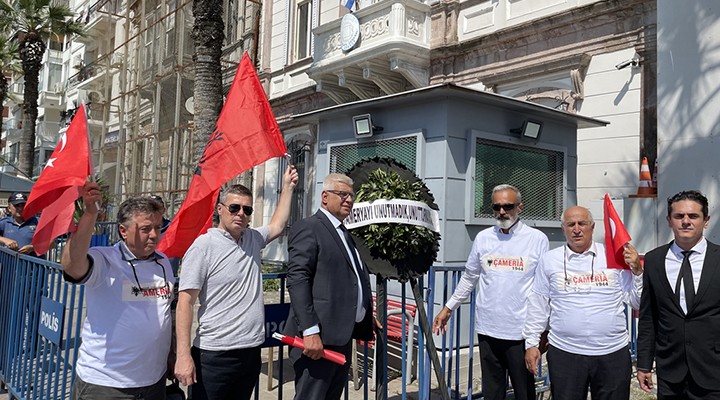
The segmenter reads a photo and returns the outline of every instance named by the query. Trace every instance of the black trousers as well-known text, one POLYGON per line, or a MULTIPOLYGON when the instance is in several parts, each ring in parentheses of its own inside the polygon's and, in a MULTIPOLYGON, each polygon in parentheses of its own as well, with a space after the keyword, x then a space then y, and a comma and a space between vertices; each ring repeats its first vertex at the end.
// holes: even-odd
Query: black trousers
POLYGON ((318 360, 313 360, 303 355, 301 350, 297 348, 292 348, 290 352, 290 358, 293 363, 295 374, 295 400, 339 400, 343 393, 348 379, 348 375, 350 368, 350 358, 352 346, 350 341, 347 345, 341 346, 324 346, 325 349, 339 352, 345 355, 348 361, 341 366, 322 358, 318 360))
POLYGON ((588 388, 592 391, 592 400, 628 400, 630 395, 631 365, 629 346, 610 354, 598 356, 587 356, 570 353, 550 346, 547 355, 548 365, 551 383, 551 392, 554 400, 569 400, 588 399, 588 388))
POLYGON ((195 364, 197 383, 191 386, 192 400, 250 400, 261 370, 261 351, 260 347, 222 351, 210 351, 192 347, 191 352, 195 364))
POLYGON ((91 384, 83 381, 76 374, 72 395, 73 400, 166 400, 166 379, 164 375, 157 383, 149 386, 133 388, 117 388, 91 384))
POLYGON ((664 380, 658 377, 657 382, 657 388, 658 400, 720 400, 720 391, 713 391, 701 387, 694 381, 689 373, 684 380, 678 383, 672 383, 664 380))
POLYGON ((506 391, 507 387, 506 376, 509 375, 512 383, 515 400, 528 400, 535 399, 535 392, 534 377, 526 368, 524 357, 525 352, 524 340, 504 340, 478 334, 482 379, 482 388, 483 398, 487 400, 501 400, 506 398, 506 391))

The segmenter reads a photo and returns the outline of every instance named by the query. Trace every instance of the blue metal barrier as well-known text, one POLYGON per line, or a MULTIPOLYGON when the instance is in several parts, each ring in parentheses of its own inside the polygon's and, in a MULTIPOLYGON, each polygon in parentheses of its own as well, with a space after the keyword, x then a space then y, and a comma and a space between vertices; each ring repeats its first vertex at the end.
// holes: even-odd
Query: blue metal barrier
MULTIPOLYGON (((474 349, 475 301, 475 290, 472 291, 467 312, 460 308, 454 312, 448 324, 448 330, 451 334, 445 335, 440 339, 441 363, 452 399, 466 398, 471 399, 482 398, 482 392, 477 392, 472 389, 474 354, 475 350, 469 351, 466 360, 461 360, 461 350, 464 346, 459 345, 462 332, 461 323, 465 318, 469 318, 468 328, 468 344, 467 349, 474 349), (461 377, 460 370, 467 365, 468 372, 465 378, 467 383, 465 388, 460 387, 461 377)), ((432 322, 434 316, 433 307, 436 302, 441 308, 446 303, 459 283, 464 267, 455 267, 433 266, 428 273, 428 294, 426 298, 429 318, 432 322), (443 292, 437 295, 433 292, 438 276, 442 281, 443 292)), ((637 350, 637 315, 630 307, 626 305, 627 326, 630 337, 630 346, 631 358, 635 363, 637 350)), ((546 366, 541 360, 539 367, 539 377, 536 377, 536 392, 538 397, 542 397, 545 392, 549 391, 550 379, 546 366)), ((419 398, 425 400, 429 399, 429 384, 431 375, 429 363, 426 357, 427 366, 420 381, 427 384, 421 386, 419 398), (423 386, 427 387, 422 390, 423 386)), ((512 388, 508 380, 508 394, 512 399, 512 388)))
POLYGON ((82 306, 84 302, 84 287, 67 284, 63 281, 58 264, 27 256, 2 248, 0 252, 1 279, 0 304, 0 322, 3 328, 0 332, 0 380, 6 387, 10 396, 19 399, 63 399, 69 397, 73 379, 82 317, 82 306), (54 321, 50 314, 40 315, 43 298, 62 304, 64 321, 54 321), (60 340, 55 342, 37 333, 42 320, 51 326, 56 322, 60 340))
MULTIPOLYGON (((11 397, 19 399, 65 399, 70 396, 80 340, 84 301, 84 286, 64 283, 59 264, 19 254, 0 247, 0 351, 0 382, 6 386, 11 397), (62 304, 62 323, 59 329, 62 337, 54 339, 38 332, 39 323, 50 314, 41 315, 41 308, 47 300, 62 304)), ((441 366, 453 399, 465 398, 469 399, 480 398, 482 394, 473 390, 474 338, 474 301, 470 301, 469 306, 457 310, 449 322, 449 334, 439 339, 441 366), (461 336, 467 335, 467 346, 460 346, 461 336), (467 332, 463 332, 462 322, 468 318, 467 332), (460 370, 467 368, 467 376, 461 376, 460 370), (468 385, 461 387, 463 379, 468 385)), ((463 267, 433 267, 427 277, 427 287, 423 289, 424 279, 419 282, 430 322, 434 317, 434 306, 444 304, 457 286, 463 267), (441 293, 436 293, 436 287, 441 288, 441 293)), ((430 399, 432 378, 431 364, 425 349, 423 332, 418 331, 417 343, 408 342, 404 336, 401 340, 401 359, 407 359, 407 352, 418 346, 418 399, 430 399)), ((368 359, 371 353, 366 345, 357 350, 362 354, 363 388, 361 399, 369 399, 368 382, 368 359)), ((279 346, 277 399, 283 399, 285 346, 279 346)), ((263 279, 280 279, 280 304, 285 304, 285 273, 263 274, 263 279)), ((628 315, 632 352, 636 351, 636 319, 628 315)), ((537 387, 539 394, 548 389, 548 376, 543 367, 537 387)), ((402 327, 415 322, 406 320, 405 312, 406 305, 404 285, 402 291, 402 327)), ((387 357, 380 357, 373 367, 387 372, 387 357)), ((406 399, 408 395, 407 381, 401 378, 401 398, 406 399)), ((401 363, 401 376, 412 375, 405 363, 401 363)), ((358 397, 347 385, 344 398, 358 397)), ((384 398, 388 397, 387 382, 382 385, 384 398)), ((259 399, 260 388, 258 383, 255 398, 259 399)), ((113 236, 108 232, 107 245, 113 236)), ((382 320, 383 325, 387 327, 387 320, 382 320)), ((270 373, 268 379, 275 379, 270 373)))

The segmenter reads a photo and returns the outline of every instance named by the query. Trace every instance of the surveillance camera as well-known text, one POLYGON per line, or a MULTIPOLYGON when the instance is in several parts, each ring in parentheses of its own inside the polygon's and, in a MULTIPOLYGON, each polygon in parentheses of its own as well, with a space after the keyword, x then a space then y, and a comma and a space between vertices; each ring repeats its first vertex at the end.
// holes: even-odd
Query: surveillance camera
POLYGON ((616 64, 615 67, 617 70, 621 70, 629 66, 635 67, 638 66, 639 62, 638 60, 633 58, 634 59, 629 59, 620 63, 616 64))

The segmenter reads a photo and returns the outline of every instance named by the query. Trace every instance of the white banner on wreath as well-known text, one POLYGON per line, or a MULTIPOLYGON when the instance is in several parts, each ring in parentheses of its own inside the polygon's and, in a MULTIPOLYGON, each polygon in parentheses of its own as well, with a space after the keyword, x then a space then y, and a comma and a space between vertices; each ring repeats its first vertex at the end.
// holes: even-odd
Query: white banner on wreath
POLYGON ((401 199, 392 199, 390 200, 380 199, 370 202, 365 202, 355 203, 349 216, 345 219, 344 224, 348 229, 352 229, 372 224, 383 223, 396 223, 421 226, 439 233, 439 214, 425 203, 417 201, 401 199))

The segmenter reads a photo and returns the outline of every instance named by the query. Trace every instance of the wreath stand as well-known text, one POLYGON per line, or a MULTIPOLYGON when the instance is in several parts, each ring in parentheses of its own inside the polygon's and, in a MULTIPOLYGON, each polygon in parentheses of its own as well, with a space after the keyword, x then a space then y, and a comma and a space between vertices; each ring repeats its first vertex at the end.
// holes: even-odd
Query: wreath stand
MULTIPOLYGON (((443 400, 450 400, 447 384, 443 375, 440 362, 434 342, 430 325, 417 279, 428 271, 437 256, 439 235, 423 254, 407 255, 405 260, 391 262, 370 249, 363 238, 353 234, 357 248, 372 273, 376 275, 376 303, 378 320, 387 323, 387 279, 393 279, 403 282, 410 282, 416 306, 416 316, 419 312, 419 328, 423 334, 427 351, 431 361, 443 400)), ((416 176, 414 172, 395 160, 386 158, 374 158, 361 161, 350 169, 347 175, 354 181, 354 190, 358 193, 374 178, 370 177, 380 169, 388 174, 396 174, 398 179, 416 184, 415 200, 423 201, 432 209, 438 209, 433 196, 423 182, 416 176)), ((385 385, 387 374, 386 368, 378 368, 378 365, 387 365, 387 326, 380 331, 376 331, 376 353, 381 362, 375 361, 374 369, 376 373, 375 382, 376 400, 387 400, 387 389, 385 385)), ((414 343, 410 343, 408 347, 412 347, 414 343)), ((427 389, 432 386, 428 382, 427 389)))

